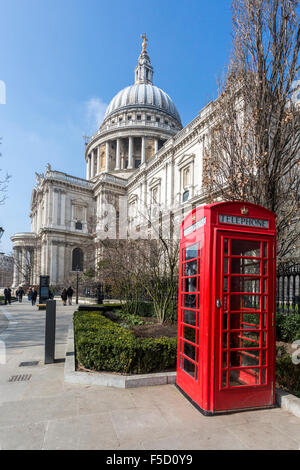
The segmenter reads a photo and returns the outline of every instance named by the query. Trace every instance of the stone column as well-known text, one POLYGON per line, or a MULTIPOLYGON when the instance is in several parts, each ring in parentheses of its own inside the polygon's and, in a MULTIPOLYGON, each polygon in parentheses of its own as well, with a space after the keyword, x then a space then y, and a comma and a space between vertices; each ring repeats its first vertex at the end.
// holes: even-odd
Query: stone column
POLYGON ((56 284, 57 280, 57 245, 52 244, 51 251, 51 278, 50 282, 54 284, 56 284))
POLYGON ((194 160, 191 165, 190 183, 190 196, 193 197, 194 195, 194 160))
POLYGON ((57 189, 54 189, 53 194, 53 201, 52 218, 52 223, 53 225, 57 225, 58 215, 58 193, 57 189))
POLYGON ((25 283, 25 278, 28 271, 28 266, 26 256, 27 249, 24 246, 22 249, 22 258, 21 263, 22 269, 21 274, 21 278, 19 281, 21 284, 25 283))
POLYGON ((65 246, 63 245, 61 245, 57 247, 58 251, 58 257, 59 261, 57 269, 57 282, 59 283, 63 283, 64 281, 64 269, 65 251, 65 246))
POLYGON ((108 173, 109 169, 109 142, 106 142, 106 150, 105 165, 105 171, 107 171, 108 173))
POLYGON ((128 164, 127 169, 133 169, 133 137, 129 137, 128 154, 128 164))
POLYGON ((91 179, 91 156, 89 153, 88 158, 88 179, 91 179))
POLYGON ((146 158, 145 147, 145 137, 140 138, 142 139, 141 144, 141 164, 145 163, 146 158))
POLYGON ((52 218, 52 209, 51 211, 52 205, 52 193, 53 191, 50 184, 49 188, 48 199, 48 207, 47 211, 48 217, 48 225, 51 225, 53 223, 52 218))
POLYGON ((48 201, 48 193, 47 190, 44 194, 44 202, 43 219, 43 227, 47 226, 47 217, 48 201))
POLYGON ((100 146, 98 146, 97 149, 97 174, 101 173, 100 172, 100 146))
POLYGON ((19 246, 17 249, 17 264, 16 268, 17 272, 17 285, 19 285, 21 280, 22 258, 22 250, 19 246))
POLYGON ((89 156, 87 156, 86 167, 86 179, 88 180, 90 179, 89 166, 89 156))
POLYGON ((145 176, 144 183, 144 207, 146 211, 147 207, 147 201, 148 203, 147 198, 147 180, 145 176))
POLYGON ((119 137, 116 141, 116 163, 115 170, 120 170, 120 141, 119 137))
POLYGON ((64 226, 65 226, 65 213, 66 197, 66 193, 62 191, 61 194, 61 225, 64 226))
POLYGON ((154 150, 156 154, 158 151, 158 139, 155 139, 155 150, 154 150))
POLYGON ((95 175, 95 156, 94 149, 91 154, 91 177, 92 179, 95 175))
POLYGON ((17 260, 18 254, 18 250, 19 249, 15 248, 13 250, 14 253, 13 254, 14 261, 13 270, 13 287, 16 287, 18 282, 18 258, 17 260))
POLYGON ((168 200, 168 195, 167 191, 168 187, 168 166, 169 166, 167 162, 165 165, 165 205, 167 208, 168 200))

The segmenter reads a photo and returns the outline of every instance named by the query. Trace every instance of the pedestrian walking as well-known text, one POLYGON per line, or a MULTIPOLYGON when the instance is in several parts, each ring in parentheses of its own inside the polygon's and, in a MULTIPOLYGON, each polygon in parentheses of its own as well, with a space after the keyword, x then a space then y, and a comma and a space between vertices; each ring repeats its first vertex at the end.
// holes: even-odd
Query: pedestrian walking
POLYGON ((67 290, 64 288, 61 294, 62 302, 64 306, 66 305, 67 297, 67 290))
POLYGON ((7 286, 4 290, 4 295, 5 305, 10 304, 11 304, 11 291, 10 287, 7 286))
POLYGON ((21 302, 22 302, 23 295, 25 294, 25 293, 22 287, 20 286, 16 292, 16 295, 20 303, 21 302))
POLYGON ((72 305, 72 302, 73 290, 71 286, 69 286, 67 290, 67 293, 68 305, 72 305))
POLYGON ((36 303, 36 301, 38 293, 36 289, 34 287, 31 292, 31 298, 30 296, 32 305, 33 307, 36 303))
POLYGON ((32 288, 33 287, 29 287, 27 294, 28 298, 28 302, 29 301, 31 300, 32 288))

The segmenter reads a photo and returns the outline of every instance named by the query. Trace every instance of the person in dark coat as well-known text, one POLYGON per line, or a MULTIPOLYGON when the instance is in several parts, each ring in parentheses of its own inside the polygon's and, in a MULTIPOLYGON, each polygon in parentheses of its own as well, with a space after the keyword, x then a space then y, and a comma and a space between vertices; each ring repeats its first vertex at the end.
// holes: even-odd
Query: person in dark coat
POLYGON ((29 301, 31 300, 32 288, 33 287, 29 287, 27 294, 28 298, 28 302, 29 301))
POLYGON ((4 295, 5 305, 10 304, 11 304, 11 289, 7 286, 4 290, 4 295))
POLYGON ((23 296, 25 293, 22 287, 19 287, 17 291, 16 290, 16 295, 19 301, 19 302, 23 302, 22 301, 23 296))
POLYGON ((31 301, 33 307, 35 305, 38 293, 36 289, 34 287, 31 292, 31 301))
POLYGON ((67 293, 68 305, 72 305, 72 302, 73 290, 71 286, 69 286, 67 290, 67 293))
POLYGON ((64 288, 61 294, 62 301, 64 306, 66 305, 67 297, 67 290, 64 288))

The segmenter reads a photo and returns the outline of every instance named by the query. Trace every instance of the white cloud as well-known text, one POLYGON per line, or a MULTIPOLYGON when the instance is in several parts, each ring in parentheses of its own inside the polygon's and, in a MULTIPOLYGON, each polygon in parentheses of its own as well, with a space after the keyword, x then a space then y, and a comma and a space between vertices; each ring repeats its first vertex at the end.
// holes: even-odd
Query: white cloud
POLYGON ((93 97, 85 103, 86 107, 86 112, 89 130, 89 132, 94 133, 99 127, 104 118, 105 112, 108 106, 108 105, 99 98, 93 97))

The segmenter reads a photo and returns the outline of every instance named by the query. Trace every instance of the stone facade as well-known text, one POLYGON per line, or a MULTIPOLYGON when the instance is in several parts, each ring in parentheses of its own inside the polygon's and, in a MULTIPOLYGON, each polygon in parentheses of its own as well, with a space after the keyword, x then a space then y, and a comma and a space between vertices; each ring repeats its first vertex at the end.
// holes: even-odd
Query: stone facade
POLYGON ((36 185, 32 191, 31 212, 31 233, 17 233, 12 237, 15 261, 13 287, 23 284, 39 284, 39 275, 50 275, 52 285, 63 285, 77 270, 88 270, 100 255, 97 251, 97 239, 136 236, 144 222, 140 209, 146 207, 151 213, 151 207, 156 205, 167 220, 177 215, 181 219, 187 211, 206 200, 202 188, 202 168, 204 145, 211 119, 212 110, 211 105, 206 106, 193 121, 183 128, 178 111, 170 97, 152 83, 153 69, 144 43, 135 72, 135 83, 117 94, 108 107, 103 121, 99 129, 88 141, 85 148, 86 180, 53 170, 48 164, 45 174, 36 174, 36 185), (92 258, 85 251, 85 247, 95 246, 92 258))
POLYGON ((1 290, 6 287, 12 285, 13 277, 13 268, 14 260, 12 256, 8 256, 3 253, 0 253, 0 288, 1 290))

